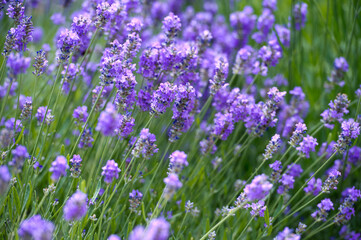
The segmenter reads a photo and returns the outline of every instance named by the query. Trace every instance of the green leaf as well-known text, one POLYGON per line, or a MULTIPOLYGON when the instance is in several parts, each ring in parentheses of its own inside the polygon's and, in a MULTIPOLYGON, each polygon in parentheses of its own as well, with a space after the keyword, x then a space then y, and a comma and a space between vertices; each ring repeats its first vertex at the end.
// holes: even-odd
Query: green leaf
POLYGON ((268 227, 270 223, 269 213, 268 208, 267 206, 265 211, 264 218, 267 225, 268 227))
POLYGON ((15 147, 21 140, 25 129, 25 125, 22 129, 22 130, 17 139, 14 145, 15 147))
POLYGON ((27 210, 27 208, 29 205, 31 201, 32 189, 32 187, 30 183, 28 183, 26 189, 25 195, 23 201, 23 205, 21 211, 22 214, 26 208, 27 210))
POLYGON ((97 197, 99 193, 101 186, 101 180, 99 180, 95 191, 93 196, 91 200, 93 201, 91 202, 95 202, 95 200, 97 197))
POLYGON ((15 187, 13 189, 13 194, 15 199, 15 203, 16 205, 15 204, 18 214, 20 215, 21 206, 19 196, 17 191, 15 187))
POLYGON ((141 202, 142 214, 144 221, 146 221, 145 209, 143 201, 141 202))
POLYGON ((62 144, 60 153, 61 155, 65 155, 65 148, 64 144, 62 144))
POLYGON ((82 192, 86 193, 86 181, 84 180, 82 180, 80 184, 80 187, 79 187, 82 192))

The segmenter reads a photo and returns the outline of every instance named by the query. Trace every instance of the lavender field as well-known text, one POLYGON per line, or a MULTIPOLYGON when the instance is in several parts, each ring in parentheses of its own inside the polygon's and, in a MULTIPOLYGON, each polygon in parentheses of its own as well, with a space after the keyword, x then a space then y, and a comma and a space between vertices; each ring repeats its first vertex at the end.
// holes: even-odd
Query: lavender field
POLYGON ((0 239, 48 240, 52 239, 159 240, 277 240, 326 239, 361 240, 361 62, 361 0, 353 0, 141 0, 0 0, 0 49, 2 54, 0 58, 0 239))

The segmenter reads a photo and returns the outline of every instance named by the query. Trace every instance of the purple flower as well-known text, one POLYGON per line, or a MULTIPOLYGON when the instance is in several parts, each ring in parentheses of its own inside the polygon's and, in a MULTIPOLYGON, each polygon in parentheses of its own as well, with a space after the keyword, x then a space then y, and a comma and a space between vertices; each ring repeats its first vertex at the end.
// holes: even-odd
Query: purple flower
POLYGON ((87 106, 79 106, 74 110, 73 114, 73 118, 77 121, 75 122, 81 124, 79 123, 83 122, 85 123, 88 117, 87 108, 87 106))
POLYGON ((67 221, 75 221, 80 220, 86 215, 88 207, 87 206, 87 199, 88 201, 87 195, 79 190, 77 190, 67 201, 65 204, 64 209, 64 219, 67 221))
POLYGON ((162 29, 167 37, 167 42, 168 44, 172 43, 173 39, 177 36, 177 34, 181 29, 181 22, 178 16, 173 14, 171 11, 168 16, 164 18, 163 22, 162 29))
POLYGON ((328 77, 328 81, 329 81, 331 85, 330 87, 332 87, 335 85, 344 86, 345 82, 343 81, 345 73, 348 71, 349 66, 345 58, 343 57, 338 57, 340 58, 336 58, 334 62, 334 68, 331 73, 331 75, 332 76, 328 77))
POLYGON ((33 42, 36 43, 40 43, 42 41, 43 35, 43 28, 41 27, 35 27, 33 32, 32 34, 33 42))
MULTIPOLYGON (((288 28, 281 25, 276 24, 275 27, 275 29, 280 40, 280 43, 284 45, 285 47, 289 47, 290 43, 290 30, 288 28)), ((277 38, 276 36, 272 38, 274 39, 277 38)))
POLYGON ((288 228, 289 227, 285 227, 283 231, 279 232, 275 239, 276 240, 300 240, 301 238, 301 236, 297 234, 293 233, 293 230, 288 228))
POLYGON ((20 120, 16 120, 16 124, 15 122, 15 118, 10 118, 9 120, 5 121, 5 125, 4 123, 5 128, 6 128, 11 131, 20 132, 21 132, 21 131, 23 127, 23 126, 20 120))
POLYGON ((23 239, 45 240, 49 240, 53 239, 53 232, 55 228, 54 224, 52 222, 42 219, 40 215, 35 215, 21 222, 18 232, 19 236, 23 239))
POLYGON ((118 78, 115 79, 115 85, 117 89, 116 97, 115 102, 120 109, 124 111, 124 110, 128 110, 133 108, 133 105, 135 101, 136 92, 135 91, 135 87, 137 83, 134 76, 131 71, 127 71, 118 78))
POLYGON ((329 105, 330 108, 325 110, 321 115, 322 119, 322 121, 327 128, 333 129, 334 125, 332 123, 336 121, 341 122, 343 121, 343 115, 348 113, 349 112, 347 108, 350 103, 346 94, 338 94, 335 100, 330 102, 329 105))
POLYGON ((276 160, 274 163, 270 164, 269 163, 270 168, 274 170, 274 171, 278 171, 282 169, 282 165, 280 161, 276 160))
POLYGON ((315 147, 318 145, 317 140, 317 139, 309 135, 307 135, 307 136, 303 138, 302 142, 300 142, 299 146, 296 148, 301 156, 306 156, 304 157, 308 158, 310 157, 309 154, 311 151, 315 152, 315 147))
POLYGON ((66 170, 69 168, 66 157, 59 155, 61 156, 57 156, 55 160, 53 161, 49 170, 52 174, 51 179, 55 181, 60 180, 58 179, 62 176, 66 176, 66 170))
POLYGON ((16 1, 11 1, 7 10, 7 14, 9 18, 14 19, 15 23, 15 25, 19 24, 21 20, 25 17, 24 12, 25 14, 25 7, 24 7, 22 2, 18 0, 14 0, 16 1))
POLYGON ((344 153, 348 147, 352 144, 352 139, 356 139, 360 134, 360 127, 358 122, 355 122, 353 119, 343 120, 341 127, 342 131, 338 138, 337 142, 334 147, 334 151, 335 150, 341 153, 344 153))
POLYGON ((262 174, 255 177, 250 184, 246 185, 244 191, 249 201, 260 200, 267 196, 270 190, 272 189, 273 185, 268 180, 268 176, 264 175, 266 174, 262 174))
POLYGON ((118 179, 119 175, 120 170, 121 171, 118 167, 118 164, 113 160, 108 160, 106 164, 102 169, 102 176, 104 176, 104 181, 108 184, 112 183, 114 179, 118 179))
POLYGON ((54 115, 52 115, 52 110, 47 108, 46 106, 43 106, 39 107, 35 116, 37 119, 39 123, 39 124, 43 122, 45 117, 45 124, 50 125, 54 120, 54 115), (44 116, 46 115, 46 117, 44 116))
POLYGON ((300 176, 303 171, 302 167, 298 164, 291 164, 287 166, 287 173, 295 178, 300 176))
POLYGON ((257 17, 253 13, 253 8, 249 6, 245 6, 243 10, 243 11, 231 13, 230 16, 230 25, 233 27, 237 34, 241 46, 242 46, 247 43, 248 39, 248 37, 251 33, 255 25, 257 17))
POLYGON ((301 142, 304 137, 303 136, 306 132, 307 128, 305 124, 300 122, 298 122, 295 126, 295 128, 290 139, 289 144, 294 147, 297 147, 300 142, 301 142))
POLYGON ((187 158, 187 154, 186 154, 182 151, 175 150, 170 156, 170 160, 169 169, 171 173, 179 174, 184 167, 187 166, 188 166, 187 158))
POLYGON ((255 203, 248 204, 244 207, 246 208, 250 208, 252 209, 250 213, 252 215, 250 216, 258 217, 256 216, 263 217, 266 209, 265 202, 262 200, 255 203))
POLYGON ((57 47, 59 48, 60 52, 58 55, 58 61, 63 62, 67 61, 69 58, 69 56, 74 50, 78 45, 80 42, 79 36, 74 32, 68 29, 64 29, 60 34, 58 37, 57 42, 57 47))
POLYGON ((158 150, 156 143, 155 145, 156 139, 155 135, 149 132, 149 131, 150 130, 145 128, 141 130, 139 138, 136 142, 135 145, 134 149, 132 151, 132 155, 137 158, 140 157, 141 154, 143 158, 150 158, 153 154, 154 153, 158 152, 159 148, 158 150))
POLYGON ((300 30, 304 27, 306 20, 307 11, 307 7, 308 7, 306 3, 300 2, 302 3, 299 3, 295 4, 293 11, 293 13, 295 24, 295 29, 299 31, 300 30))
POLYGON ((25 161, 25 160, 29 158, 29 154, 26 147, 21 145, 20 145, 11 151, 13 157, 11 163, 10 161, 9 165, 14 166, 18 169, 21 169, 25 161))
POLYGON ((161 83, 159 87, 153 94, 153 96, 151 101, 151 105, 152 113, 156 115, 159 115, 165 113, 166 109, 168 108, 175 97, 175 88, 171 83, 167 82, 165 83, 161 83))
POLYGON ((0 166, 0 193, 1 195, 6 192, 7 189, 9 185, 11 179, 11 175, 7 166, 3 165, 4 166, 0 166))
POLYGON ((268 66, 275 66, 278 64, 278 60, 282 57, 282 50, 277 40, 275 39, 273 39, 269 41, 267 46, 262 46, 258 52, 259 59, 260 57, 264 63, 268 66))
MULTIPOLYGON (((355 165, 358 165, 361 161, 361 148, 357 146, 354 146, 350 148, 348 152, 348 161, 355 165)), ((344 159, 346 158, 346 154, 344 154, 344 159)))
POLYGON ((254 34, 253 34, 252 38, 259 44, 267 40, 268 35, 273 26, 274 22, 275 22, 275 18, 271 10, 267 8, 265 8, 262 13, 259 17, 257 23, 257 28, 259 31, 254 34))
POLYGON ((90 127, 85 127, 84 131, 80 139, 78 146, 79 148, 83 148, 92 147, 92 144, 94 140, 92 136, 92 132, 90 127))
POLYGON ((216 113, 214 120, 214 127, 212 133, 214 136, 219 138, 222 140, 227 140, 228 137, 232 132, 234 128, 234 123, 232 114, 228 113, 223 114, 221 113, 216 113))
POLYGON ((37 51, 37 54, 34 59, 35 59, 35 62, 33 66, 36 69, 33 72, 34 75, 38 77, 42 75, 46 69, 48 65, 48 61, 46 59, 46 53, 45 51, 41 49, 42 50, 37 51))
POLYGON ((178 189, 182 187, 182 184, 179 179, 178 175, 174 173, 171 173, 163 180, 166 185, 163 196, 166 200, 169 200, 174 194, 178 189))
POLYGON ((81 172, 82 160, 80 156, 81 155, 73 155, 73 158, 69 160, 71 168, 70 167, 71 176, 75 178, 79 177, 79 176, 81 172))
POLYGON ((293 189, 294 187, 294 183, 295 181, 293 176, 291 175, 285 174, 284 173, 279 181, 281 184, 277 190, 278 195, 279 194, 282 194, 288 191, 289 189, 293 189))
POLYGON ((322 188, 322 180, 318 178, 317 180, 314 178, 312 178, 307 184, 307 185, 304 189, 305 192, 313 195, 316 196, 321 192, 322 188))
POLYGON ((105 25, 107 21, 109 21, 118 10, 118 7, 116 3, 114 3, 110 5, 108 2, 104 1, 97 5, 96 12, 97 17, 96 22, 96 24, 95 24, 97 28, 101 27, 105 25))
POLYGON ((329 193, 331 189, 337 189, 338 179, 341 175, 341 174, 338 170, 334 169, 333 169, 329 172, 328 177, 325 181, 323 186, 322 187, 322 191, 328 193, 329 193))
POLYGON ((143 197, 143 195, 140 191, 136 190, 133 189, 132 192, 129 193, 129 197, 130 207, 129 209, 133 212, 137 213, 137 210, 136 210, 140 204, 143 197))
POLYGON ((271 139, 271 141, 267 144, 265 152, 263 155, 264 159, 266 160, 271 159, 273 154, 280 148, 281 142, 280 136, 279 134, 275 134, 271 139))
POLYGON ((114 234, 110 235, 107 239, 108 240, 120 240, 122 239, 118 236, 114 234))
POLYGON ((133 128, 135 124, 135 119, 128 114, 124 114, 126 115, 120 115, 120 117, 117 129, 116 128, 115 133, 119 136, 123 138, 127 138, 133 131, 133 128))
POLYGON ((65 20, 65 16, 64 16, 60 13, 54 13, 50 18, 50 19, 53 23, 55 25, 62 25, 64 24, 66 19, 65 20))
POLYGON ((277 8, 277 0, 263 0, 262 5, 265 8, 267 8, 273 11, 275 11, 277 8))
POLYGON ((75 79, 80 70, 79 69, 79 65, 77 64, 72 63, 67 66, 64 66, 64 70, 61 72, 62 76, 62 81, 61 79, 62 87, 62 91, 66 94, 68 94, 70 90, 74 90, 69 88, 71 87, 71 82, 75 81, 75 79))
POLYGON ((348 188, 342 192, 342 196, 346 199, 344 200, 349 199, 346 201, 354 202, 358 201, 359 198, 361 198, 361 192, 358 188, 357 190, 354 186, 352 188, 348 188))
POLYGON ((225 81, 228 75, 228 69, 229 67, 227 59, 226 59, 223 57, 218 57, 215 62, 215 73, 213 79, 210 80, 211 87, 210 88, 211 94, 214 95, 225 83, 225 81))
POLYGON ((115 107, 112 103, 108 103, 107 107, 106 108, 100 115, 98 121, 98 123, 95 129, 96 131, 100 131, 104 136, 113 136, 119 124, 120 116, 117 111, 115 107))
POLYGON ((10 53, 6 64, 9 69, 11 76, 11 78, 16 79, 16 76, 20 74, 25 73, 29 66, 30 66, 31 58, 25 57, 23 56, 19 53, 10 53))
POLYGON ((317 221, 326 221, 327 215, 328 217, 328 212, 334 209, 332 201, 329 199, 327 198, 323 200, 316 206, 320 209, 317 210, 313 213, 310 215, 317 221))
POLYGON ((129 240, 167 240, 170 234, 169 232, 170 230, 170 224, 163 218, 152 219, 151 221, 146 229, 142 226, 138 226, 131 232, 129 236, 129 240))

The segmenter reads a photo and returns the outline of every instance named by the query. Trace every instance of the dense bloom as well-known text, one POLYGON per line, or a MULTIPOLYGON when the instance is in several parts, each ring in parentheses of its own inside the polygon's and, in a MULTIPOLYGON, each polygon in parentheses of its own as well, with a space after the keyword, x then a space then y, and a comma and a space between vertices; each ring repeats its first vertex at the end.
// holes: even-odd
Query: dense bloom
POLYGON ((305 124, 300 122, 298 122, 295 126, 295 128, 290 139, 289 144, 294 147, 297 147, 300 142, 302 141, 303 137, 303 136, 306 132, 307 128, 305 124))
POLYGON ((224 114, 220 113, 218 113, 215 115, 214 124, 214 128, 212 134, 218 138, 219 138, 222 140, 227 140, 228 137, 232 132, 234 128, 234 123, 232 114, 228 113, 224 114))
POLYGON ((154 153, 158 152, 158 149, 156 143, 155 145, 156 139, 155 135, 149 132, 149 129, 143 128, 140 133, 139 139, 137 139, 134 149, 132 151, 132 155, 135 157, 140 157, 141 154, 143 158, 150 158, 154 153))
POLYGON ((120 170, 121 171, 118 167, 118 164, 113 160, 108 160, 106 164, 102 169, 102 176, 104 176, 104 181, 108 184, 112 183, 114 179, 118 179, 119 175, 120 170))
POLYGON ((297 234, 293 233, 293 230, 288 228, 289 227, 285 227, 285 229, 283 231, 279 232, 275 239, 276 240, 300 240, 301 238, 301 236, 297 234))
POLYGON ((272 189, 273 185, 268 181, 268 177, 264 174, 262 174, 255 177, 250 184, 246 185, 244 191, 247 197, 250 201, 259 200, 263 199, 269 192, 272 189))
POLYGON ((150 221, 149 225, 146 229, 142 226, 138 226, 131 232, 129 236, 129 240, 142 240, 146 239, 153 240, 167 240, 170 234, 170 224, 163 218, 158 218, 150 221))
POLYGON ((172 173, 179 174, 184 167, 187 166, 188 166, 187 158, 187 154, 186 154, 182 151, 175 150, 170 156, 169 172, 172 173))
POLYGON ((80 106, 76 108, 73 113, 73 117, 76 121, 77 124, 81 124, 81 122, 84 122, 85 123, 88 117, 87 108, 87 106, 80 106))
POLYGON ((45 71, 48 65, 48 62, 46 58, 46 53, 45 51, 41 49, 42 50, 37 51, 37 54, 34 59, 35 61, 34 65, 33 66, 35 70, 33 72, 34 75, 37 76, 41 76, 45 71))
POLYGON ((166 109, 168 108, 175 97, 175 88, 171 83, 167 82, 165 83, 161 83, 159 87, 153 94, 153 96, 151 101, 151 105, 152 113, 156 115, 159 115, 165 113, 166 109))
POLYGON ((312 195, 316 196, 321 192, 322 188, 322 180, 318 178, 319 179, 312 178, 307 184, 307 185, 304 189, 305 192, 309 194, 314 194, 312 195))
POLYGON ((68 29, 64 29, 60 34, 57 41, 57 47, 59 48, 60 52, 58 55, 58 61, 60 62, 64 62, 68 60, 70 55, 78 45, 80 41, 79 36, 74 32, 68 29))
POLYGON ((50 125, 54 120, 54 115, 52 114, 52 110, 45 106, 42 106, 37 109, 37 112, 35 116, 37 119, 39 123, 45 122, 45 124, 50 125), (44 122, 44 118, 45 116, 45 120, 44 122))
POLYGON ((120 115, 118 126, 115 131, 116 134, 121 137, 124 138, 128 137, 132 132, 135 124, 135 119, 128 114, 124 114, 126 115, 120 115))
POLYGON ((162 28, 164 32, 167 37, 167 42, 170 43, 172 42, 174 37, 176 37, 181 28, 181 22, 178 16, 174 15, 171 11, 168 16, 164 18, 162 28))
POLYGON ((327 193, 330 192, 331 189, 337 189, 338 179, 341 175, 341 173, 335 169, 333 169, 329 172, 328 177, 325 181, 322 187, 322 191, 327 193))
POLYGON ((81 172, 82 160, 80 156, 81 155, 73 155, 73 158, 69 160, 71 168, 70 167, 71 176, 76 178, 79 177, 79 176, 81 172))
POLYGON ((334 209, 332 201, 330 199, 326 198, 327 199, 322 200, 317 206, 319 209, 310 215, 317 221, 325 221, 328 215, 328 212, 334 209))
POLYGON ((51 167, 49 170, 51 173, 52 171, 52 177, 51 175, 52 180, 56 181, 62 176, 66 176, 66 170, 69 168, 66 157, 59 155, 61 156, 57 156, 55 160, 52 162, 51 167))
POLYGON ((360 134, 360 126, 358 122, 356 122, 352 119, 348 119, 348 120, 343 121, 341 126, 342 130, 342 131, 338 138, 337 142, 334 147, 334 151, 335 150, 341 153, 344 153, 348 147, 352 145, 352 139, 356 139, 360 134))
POLYGON ((116 130, 119 124, 120 115, 118 113, 114 105, 110 103, 109 102, 106 108, 100 115, 98 121, 98 123, 95 129, 96 131, 100 131, 104 136, 111 136, 115 134, 115 130, 116 130))
POLYGON ((65 204, 64 209, 64 219, 67 221, 73 221, 80 220, 86 215, 88 207, 87 206, 87 201, 88 199, 86 194, 78 190, 78 191, 73 194, 67 201, 65 204))
POLYGON ((271 138, 271 140, 266 147, 265 153, 263 155, 264 159, 267 160, 273 157, 271 156, 280 148, 281 142, 280 135, 276 134, 271 138))
POLYGON ((40 215, 35 215, 21 222, 18 232, 19 236, 23 239, 45 240, 49 240, 53 239, 53 232, 55 228, 54 224, 53 223, 46 220, 42 219, 40 215))
POLYGON ((335 100, 330 102, 329 105, 330 108, 325 110, 321 115, 323 123, 324 123, 325 127, 332 129, 333 129, 334 125, 333 122, 338 121, 338 122, 342 122, 344 114, 346 114, 350 111, 347 109, 350 103, 346 94, 338 94, 335 100))
POLYGON ((303 138, 302 142, 300 142, 299 146, 296 148, 301 156, 306 156, 304 157, 308 158, 310 157, 309 154, 310 152, 315 151, 315 147, 318 145, 317 140, 317 139, 309 135, 307 135, 307 136, 303 138))

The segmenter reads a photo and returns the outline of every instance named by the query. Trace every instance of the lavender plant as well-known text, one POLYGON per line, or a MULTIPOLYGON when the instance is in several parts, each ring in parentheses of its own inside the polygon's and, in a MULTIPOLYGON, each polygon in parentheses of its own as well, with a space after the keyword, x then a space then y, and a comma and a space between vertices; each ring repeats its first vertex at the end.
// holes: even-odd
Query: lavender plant
POLYGON ((177 0, 161 1, 120 0, 38 1, 2 0, 0 4, 1 37, 0 78, 0 239, 32 239, 39 240, 62 239, 154 240, 207 239, 278 239, 360 239, 361 159, 360 125, 361 121, 361 75, 359 68, 360 48, 360 5, 358 1, 286 1, 268 0, 246 1, 187 1, 177 0))

